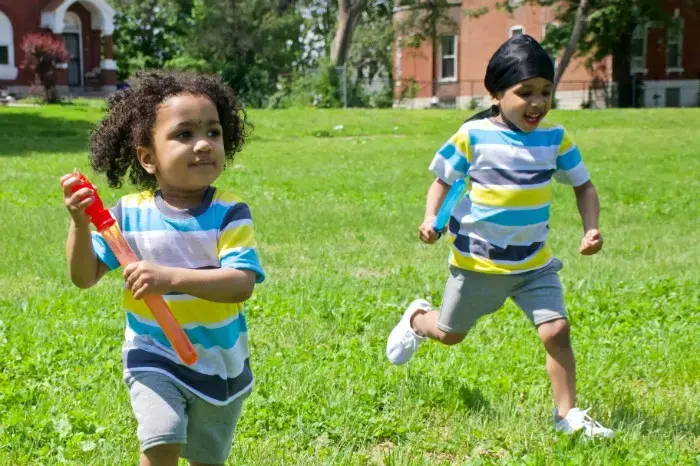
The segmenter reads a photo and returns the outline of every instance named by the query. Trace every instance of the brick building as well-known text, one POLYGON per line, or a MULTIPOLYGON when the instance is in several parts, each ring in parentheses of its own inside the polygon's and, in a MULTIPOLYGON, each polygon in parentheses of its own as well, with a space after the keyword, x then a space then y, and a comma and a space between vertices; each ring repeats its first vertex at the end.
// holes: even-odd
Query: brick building
MULTIPOLYGON (((465 108, 475 104, 484 105, 490 102, 483 81, 488 60, 501 43, 514 34, 525 33, 540 41, 544 39, 548 25, 554 23, 555 14, 553 8, 531 5, 519 0, 511 0, 517 7, 513 13, 493 10, 496 0, 454 0, 450 15, 457 27, 456 31, 444 31, 437 43, 437 50, 434 55, 430 41, 424 42, 417 48, 408 46, 411 37, 399 35, 395 42, 394 58, 395 96, 396 107, 423 108, 435 105, 465 108), (479 17, 464 16, 464 10, 477 10, 482 7, 490 7, 489 12, 479 17)), ((700 12, 691 10, 682 0, 665 0, 667 10, 673 17, 678 27, 670 31, 653 24, 636 29, 632 44, 632 72, 636 80, 644 82, 635 99, 641 106, 697 106, 700 92, 700 12)), ((596 65, 594 70, 587 69, 581 59, 571 60, 556 92, 559 108, 603 107, 609 103, 607 97, 612 90, 612 61, 609 57, 596 65)), ((408 9, 400 7, 395 10, 394 21, 398 26, 411 13, 408 9)))
POLYGON ((21 46, 24 37, 28 34, 38 32, 51 33, 62 37, 71 58, 68 63, 60 65, 57 75, 59 93, 70 93, 74 95, 99 94, 107 94, 116 90, 116 64, 112 58, 112 34, 114 30, 114 10, 103 0, 0 0, 0 88, 5 88, 18 95, 26 95, 34 78, 28 70, 23 70, 20 66, 24 59, 21 46))

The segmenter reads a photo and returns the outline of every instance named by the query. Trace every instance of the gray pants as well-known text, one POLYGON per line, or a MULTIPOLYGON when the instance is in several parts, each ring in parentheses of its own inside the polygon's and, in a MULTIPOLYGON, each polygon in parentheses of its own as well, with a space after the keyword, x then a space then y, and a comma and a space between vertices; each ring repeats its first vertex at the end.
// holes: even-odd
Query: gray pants
POLYGON ((216 406, 201 399, 166 375, 156 372, 134 372, 125 378, 130 391, 132 407, 138 423, 137 434, 140 442, 141 452, 162 444, 183 444, 180 456, 192 461, 213 464, 224 464, 231 451, 235 428, 240 417, 245 394, 224 406, 216 406))
POLYGON ((563 266, 559 260, 554 259, 547 265, 537 270, 518 274, 502 275, 488 274, 464 270, 456 267, 450 267, 450 276, 447 281, 437 325, 443 332, 463 334, 467 333, 480 317, 496 311, 501 308, 509 296, 523 310, 532 323, 536 326, 546 322, 566 317, 562 286, 557 273, 563 266))

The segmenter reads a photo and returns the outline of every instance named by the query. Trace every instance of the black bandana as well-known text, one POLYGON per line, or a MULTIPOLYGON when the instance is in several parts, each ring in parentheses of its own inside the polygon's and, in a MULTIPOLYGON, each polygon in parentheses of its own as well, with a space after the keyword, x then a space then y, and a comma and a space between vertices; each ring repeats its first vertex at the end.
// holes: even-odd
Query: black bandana
MULTIPOLYGON (((553 82, 555 73, 553 63, 549 55, 535 39, 528 35, 521 34, 512 37, 501 45, 493 55, 488 64, 484 84, 489 93, 494 94, 504 91, 518 83, 536 77, 540 77, 553 82)), ((476 114, 467 121, 492 117, 498 114, 498 107, 494 106, 476 114)))

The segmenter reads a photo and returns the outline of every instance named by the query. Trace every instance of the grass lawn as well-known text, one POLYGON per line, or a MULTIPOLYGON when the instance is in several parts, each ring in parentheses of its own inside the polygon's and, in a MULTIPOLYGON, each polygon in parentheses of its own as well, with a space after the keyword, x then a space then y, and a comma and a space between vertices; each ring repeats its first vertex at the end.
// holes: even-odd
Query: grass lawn
MULTIPOLYGON (((427 343, 407 366, 392 367, 384 357, 385 338, 410 300, 423 296, 439 304, 446 276, 447 241, 431 247, 418 242, 417 233, 431 176, 426 168, 436 150, 467 116, 461 111, 250 111, 256 129, 243 152, 217 183, 236 192, 251 204, 267 278, 248 305, 253 370, 258 378, 238 429, 230 465, 599 464, 696 465, 700 463, 700 267, 699 144, 700 110, 665 110, 553 112, 548 119, 565 124, 579 144, 602 200, 601 229, 606 241, 601 255, 585 258, 576 254, 582 232, 571 188, 556 185, 550 243, 566 267, 562 271, 579 370, 579 405, 619 433, 611 442, 588 442, 555 434, 550 423, 552 403, 541 344, 525 316, 512 305, 480 321, 463 343, 453 348, 427 343)), ((91 176, 86 153, 88 132, 100 115, 100 108, 82 105, 0 110, 0 465, 132 465, 137 459, 136 425, 121 376, 120 348, 123 336, 119 273, 110 275, 88 291, 76 289, 67 278, 64 247, 69 217, 62 204, 58 178, 76 167, 91 176)), ((104 180, 92 175, 108 205, 130 190, 111 191, 104 180)))

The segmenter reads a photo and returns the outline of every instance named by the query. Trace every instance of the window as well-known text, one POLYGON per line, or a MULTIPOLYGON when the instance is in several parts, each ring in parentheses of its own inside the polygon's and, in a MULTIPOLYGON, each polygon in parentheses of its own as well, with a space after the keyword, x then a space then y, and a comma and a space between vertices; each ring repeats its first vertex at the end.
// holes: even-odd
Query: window
POLYGON ((640 25, 633 31, 631 46, 631 71, 634 73, 646 73, 646 54, 648 25, 640 25))
POLYGON ((440 80, 456 80, 457 76, 457 36, 441 36, 440 48, 441 64, 440 71, 440 80))
POLYGON ((679 18, 675 18, 668 30, 667 35, 666 60, 666 66, 668 70, 682 70, 682 49, 683 27, 682 20, 679 18))
POLYGON ((522 6, 524 2, 524 0, 508 0, 508 6, 512 8, 516 8, 522 6))
POLYGON ((513 26, 510 28, 509 37, 512 37, 516 35, 520 35, 525 33, 525 31, 524 27, 520 25, 515 25, 517 26, 513 26))
POLYGON ((681 107, 681 97, 680 88, 676 87, 671 89, 670 87, 665 89, 665 103, 666 107, 681 107))
POLYGON ((0 80, 12 80, 16 79, 18 70, 17 69, 14 62, 14 54, 13 31, 12 24, 7 16, 0 10, 0 80))

